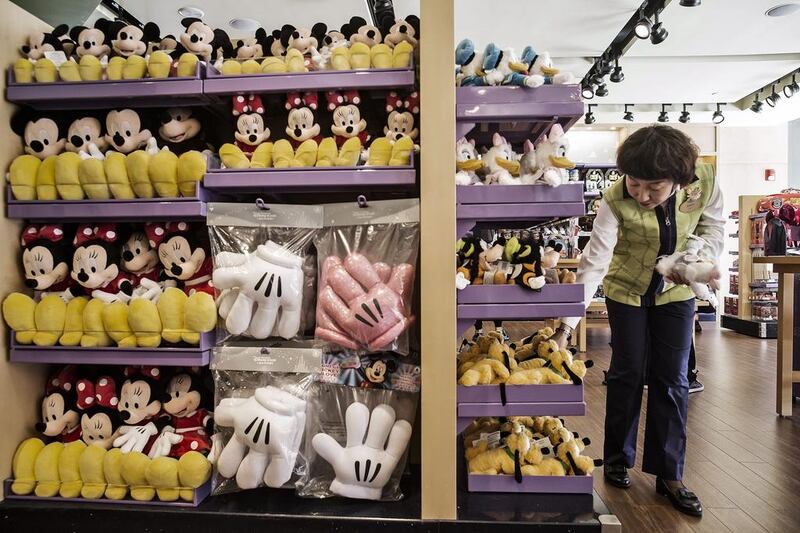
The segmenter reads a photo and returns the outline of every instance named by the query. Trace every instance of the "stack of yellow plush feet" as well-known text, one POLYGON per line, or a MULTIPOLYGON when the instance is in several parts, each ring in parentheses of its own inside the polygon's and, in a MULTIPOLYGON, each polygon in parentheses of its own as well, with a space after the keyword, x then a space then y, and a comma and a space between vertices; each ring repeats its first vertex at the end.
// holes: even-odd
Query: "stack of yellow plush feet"
POLYGON ((555 342, 547 339, 554 334, 551 328, 543 328, 534 335, 512 344, 505 344, 502 333, 495 331, 480 335, 475 341, 466 344, 459 353, 458 384, 467 386, 504 384, 510 385, 563 384, 581 384, 588 370, 594 363, 590 360, 577 360, 569 350, 561 350, 555 342))
POLYGON ((465 453, 470 474, 499 475, 548 476, 591 475, 595 467, 602 465, 602 460, 593 460, 590 456, 580 455, 591 441, 567 430, 562 419, 543 416, 541 417, 510 417, 504 421, 494 418, 484 418, 476 420, 463 433, 465 453))

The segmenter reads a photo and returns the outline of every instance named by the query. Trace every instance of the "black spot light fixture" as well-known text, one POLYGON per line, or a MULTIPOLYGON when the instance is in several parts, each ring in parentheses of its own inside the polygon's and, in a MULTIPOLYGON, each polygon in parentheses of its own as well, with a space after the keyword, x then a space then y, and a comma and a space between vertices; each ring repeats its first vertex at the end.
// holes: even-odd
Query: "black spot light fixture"
POLYGON ((659 18, 660 11, 656 11, 654 17, 655 24, 653 24, 650 36, 650 40, 653 45, 657 45, 663 42, 668 37, 669 33, 667 29, 663 25, 659 18))
POLYGON ((615 60, 615 66, 612 71, 609 78, 611 82, 616 83, 621 83, 624 79, 624 74, 622 68, 619 64, 619 56, 615 60))
POLYGON ((634 114, 629 108, 633 107, 633 104, 625 104, 624 107, 625 109, 623 117, 623 120, 631 122, 635 121, 634 120, 634 114))
POLYGON ((772 93, 765 98, 766 103, 771 107, 775 107, 781 98, 780 94, 776 92, 776 86, 774 83, 772 86, 772 93))
POLYGON ((797 72, 792 75, 792 84, 786 85, 783 89, 783 93, 786 98, 790 98, 799 92, 800 92, 800 87, 797 82, 797 72))
POLYGON ((669 122, 669 117, 666 108, 668 106, 672 104, 662 104, 662 109, 657 120, 661 123, 665 123, 669 122))
POLYGON ((640 8, 639 15, 639 19, 634 28, 634 32, 636 36, 640 39, 647 39, 650 37, 652 29, 652 24, 648 17, 644 15, 644 10, 640 8))
POLYGON ((725 118, 721 110, 721 108, 722 104, 718 103, 716 105, 716 111, 713 113, 712 118, 712 122, 715 124, 721 124, 725 119, 725 118))
POLYGON ((691 104, 683 104, 683 109, 679 118, 679 122, 684 124, 689 123, 691 119, 690 117, 690 113, 687 108, 687 107, 693 105, 691 104))
POLYGON ((589 104, 587 105, 588 109, 587 113, 585 115, 584 123, 588 125, 593 124, 597 121, 592 111, 592 108, 596 106, 598 104, 589 104))
POLYGON ((761 113, 763 109, 763 103, 760 99, 760 92, 759 90, 756 94, 754 101, 750 108, 753 112, 757 113, 761 113))

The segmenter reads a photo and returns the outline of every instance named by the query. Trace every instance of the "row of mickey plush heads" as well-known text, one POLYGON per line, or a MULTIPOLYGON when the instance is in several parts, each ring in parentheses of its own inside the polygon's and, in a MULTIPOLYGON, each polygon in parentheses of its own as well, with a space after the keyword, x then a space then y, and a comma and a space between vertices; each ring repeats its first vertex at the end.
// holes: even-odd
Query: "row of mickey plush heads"
MULTIPOLYGON (((25 109, 12 117, 12 129, 23 138, 25 154, 15 158, 8 170, 13 197, 18 200, 38 200, 123 199, 161 197, 196 196, 196 183, 203 179, 213 154, 213 147, 206 138, 197 112, 189 108, 170 108, 158 113, 141 114, 133 109, 111 110, 103 117, 91 114, 42 116, 25 109), (155 137, 148 126, 158 127, 155 137)), ((218 153, 223 165, 229 169, 314 166, 401 166, 410 164, 411 152, 419 149, 414 117, 419 111, 419 95, 417 90, 402 94, 391 90, 386 99, 387 121, 382 134, 373 138, 359 108, 361 97, 357 91, 327 91, 325 97, 331 116, 331 136, 325 137, 314 113, 318 108, 318 93, 288 93, 284 104, 288 112, 285 130, 287 138, 270 142, 271 133, 265 118, 266 107, 259 95, 233 96, 232 113, 236 119, 235 143, 224 143, 218 153)))
POLYGON ((418 42, 419 18, 412 15, 385 23, 381 28, 368 24, 362 17, 353 17, 339 29, 328 29, 324 23, 317 23, 311 28, 298 28, 287 24, 269 34, 260 27, 252 38, 232 40, 224 30, 212 28, 198 18, 185 18, 181 21, 185 31, 176 39, 173 35, 161 36, 159 27, 151 21, 142 27, 99 18, 92 27, 59 25, 50 32, 30 34, 20 49, 23 56, 14 65, 15 79, 17 83, 67 81, 85 81, 151 78, 194 75, 199 60, 211 63, 221 72, 229 75, 244 74, 403 67, 408 67, 418 42), (63 52, 66 59, 58 64, 44 54, 57 51, 63 52))

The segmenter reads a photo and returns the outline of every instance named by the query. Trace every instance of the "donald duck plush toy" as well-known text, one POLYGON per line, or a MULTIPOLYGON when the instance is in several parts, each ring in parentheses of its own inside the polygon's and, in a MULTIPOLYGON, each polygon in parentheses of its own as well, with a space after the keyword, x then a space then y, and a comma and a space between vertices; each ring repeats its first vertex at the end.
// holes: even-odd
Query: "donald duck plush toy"
POLYGON ((459 86, 475 86, 498 85, 502 80, 498 79, 499 73, 491 73, 492 75, 488 76, 484 69, 485 62, 484 57, 484 53, 480 51, 476 51, 474 43, 469 39, 463 39, 458 45, 455 52, 456 70, 456 84, 459 86))
POLYGON ((539 85, 546 84, 575 84, 575 78, 571 72, 562 72, 554 66, 549 52, 544 52, 537 54, 533 47, 527 46, 523 51, 521 61, 527 65, 527 72, 531 77, 535 77, 539 85))
POLYGON ((524 86, 533 88, 538 87, 544 84, 544 79, 540 76, 533 76, 528 74, 528 65, 518 57, 513 48, 500 49, 493 43, 489 43, 484 50, 484 58, 483 67, 486 74, 487 81, 492 85, 524 86))

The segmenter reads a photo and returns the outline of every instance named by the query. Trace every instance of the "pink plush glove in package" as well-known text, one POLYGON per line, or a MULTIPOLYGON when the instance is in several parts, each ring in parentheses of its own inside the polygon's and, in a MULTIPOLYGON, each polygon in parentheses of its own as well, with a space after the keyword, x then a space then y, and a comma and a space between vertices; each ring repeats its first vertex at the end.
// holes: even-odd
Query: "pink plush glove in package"
POLYGON ((409 352, 408 330, 415 318, 411 309, 419 242, 419 205, 416 199, 371 202, 365 206, 353 203, 325 205, 325 227, 315 239, 319 263, 319 277, 315 337, 329 345, 350 350, 393 351, 405 355, 409 352))

